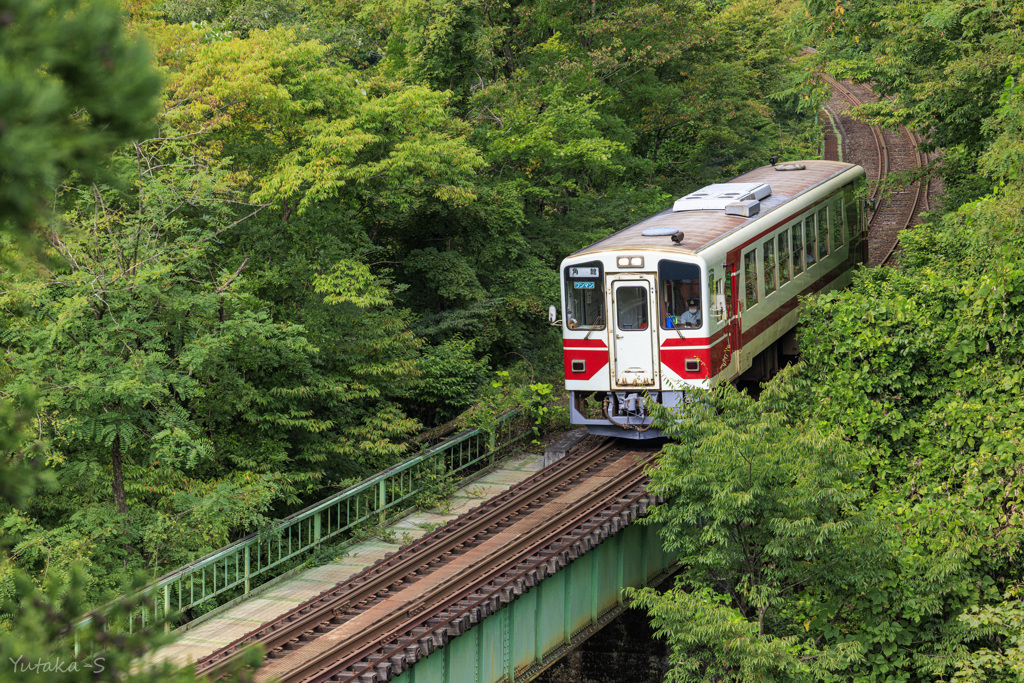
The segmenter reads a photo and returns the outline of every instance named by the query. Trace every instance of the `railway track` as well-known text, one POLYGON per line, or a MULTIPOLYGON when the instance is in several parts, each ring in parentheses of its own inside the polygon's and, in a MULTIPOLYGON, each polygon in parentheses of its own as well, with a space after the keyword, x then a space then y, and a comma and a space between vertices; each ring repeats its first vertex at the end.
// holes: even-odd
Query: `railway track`
POLYGON ((653 462, 655 450, 632 443, 627 447, 610 440, 589 451, 570 456, 376 564, 197 662, 197 674, 217 678, 237 664, 245 648, 260 643, 268 654, 263 666, 254 673, 254 681, 277 679, 286 682, 358 681, 362 683, 383 683, 511 601, 521 593, 647 512, 647 507, 657 501, 646 495, 644 467, 653 462))
MULTIPOLYGON (((849 146, 849 160, 862 165, 869 176, 875 210, 869 223, 869 266, 879 266, 889 262, 899 245, 899 233, 914 224, 920 212, 929 210, 929 182, 916 181, 910 188, 886 189, 889 172, 923 168, 928 162, 927 156, 919 151, 920 137, 902 125, 894 132, 848 118, 841 122, 842 110, 831 104, 828 111, 844 130, 844 140, 849 146)), ((828 83, 837 97, 852 107, 877 100, 868 85, 845 83, 823 74, 822 79, 828 83)))

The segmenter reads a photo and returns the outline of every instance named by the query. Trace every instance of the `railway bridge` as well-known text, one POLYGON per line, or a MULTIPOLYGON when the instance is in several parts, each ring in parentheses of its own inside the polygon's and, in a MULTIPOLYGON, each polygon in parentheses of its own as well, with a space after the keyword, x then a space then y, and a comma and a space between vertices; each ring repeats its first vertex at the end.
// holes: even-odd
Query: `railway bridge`
POLYGON ((155 654, 156 659, 196 665, 197 673, 218 677, 241 662, 244 648, 259 643, 267 654, 262 667, 253 673, 254 681, 472 682, 529 681, 624 610, 623 587, 657 584, 674 571, 674 557, 662 551, 655 525, 635 524, 656 501, 646 494, 644 468, 652 462, 656 451, 648 446, 590 437, 544 468, 544 455, 519 453, 502 458, 528 431, 506 419, 496 430, 467 432, 336 496, 283 520, 273 535, 256 534, 166 576, 147 588, 156 599, 156 614, 140 613, 136 623, 179 613, 195 613, 214 601, 223 605, 181 627, 178 641, 155 654), (392 512, 430 491, 431 476, 442 470, 468 475, 449 503, 398 518, 392 512), (281 571, 289 559, 328 548, 331 537, 359 537, 358 528, 372 528, 373 536, 336 551, 322 565, 281 571))

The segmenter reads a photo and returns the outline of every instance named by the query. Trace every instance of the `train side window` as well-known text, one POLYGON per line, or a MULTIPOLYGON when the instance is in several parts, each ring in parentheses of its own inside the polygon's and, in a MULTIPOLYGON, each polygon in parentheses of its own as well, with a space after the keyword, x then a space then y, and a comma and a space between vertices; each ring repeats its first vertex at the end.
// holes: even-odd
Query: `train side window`
POLYGON ((713 322, 720 323, 724 320, 726 313, 726 305, 724 291, 725 278, 717 278, 715 269, 709 269, 708 274, 708 288, 710 307, 710 315, 713 322))
POLYGON ((775 244, 773 239, 768 239, 763 245, 763 257, 762 259, 764 271, 764 295, 767 296, 776 290, 776 271, 775 244))
POLYGON ((605 327, 604 309, 605 299, 602 262, 593 261, 565 267, 564 273, 566 297, 565 324, 570 329, 599 330, 605 327))
POLYGON ((833 251, 843 246, 844 242, 844 213, 841 197, 832 208, 831 211, 833 219, 832 226, 832 247, 833 251))
POLYGON ((805 219, 804 224, 805 260, 808 267, 816 263, 814 214, 811 214, 805 219))
POLYGON ((778 263, 779 285, 780 287, 790 281, 790 269, 791 265, 790 258, 789 231, 787 228, 779 234, 777 238, 778 254, 778 263))
POLYGON ((648 326, 648 315, 647 288, 638 286, 620 286, 615 292, 617 315, 617 326, 619 330, 645 330, 648 326))
POLYGON ((757 251, 756 248, 746 252, 743 256, 743 270, 746 307, 749 309, 758 303, 757 251))
POLYGON ((864 228, 862 221, 866 220, 866 216, 862 216, 860 210, 860 203, 856 197, 856 188, 859 186, 862 190, 864 186, 864 181, 862 180, 855 185, 851 183, 844 188, 844 194, 845 224, 848 228, 849 238, 851 242, 851 246, 856 246, 861 241, 864 228))
POLYGON ((794 278, 803 272, 803 245, 801 227, 801 223, 798 222, 792 226, 792 259, 794 278))
POLYGON ((829 254, 828 235, 828 207, 818 210, 817 219, 818 256, 819 260, 824 258, 829 254))
POLYGON ((736 274, 729 265, 725 265, 726 270, 725 275, 722 281, 725 294, 724 299, 724 308, 726 320, 730 318, 737 312, 738 304, 735 300, 733 293, 733 288, 736 283, 736 274))
POLYGON ((694 327, 692 316, 686 314, 692 302, 696 302, 697 319, 702 320, 703 302, 704 297, 700 281, 700 267, 695 264, 663 259, 658 262, 659 302, 662 329, 672 329, 685 326, 694 327))

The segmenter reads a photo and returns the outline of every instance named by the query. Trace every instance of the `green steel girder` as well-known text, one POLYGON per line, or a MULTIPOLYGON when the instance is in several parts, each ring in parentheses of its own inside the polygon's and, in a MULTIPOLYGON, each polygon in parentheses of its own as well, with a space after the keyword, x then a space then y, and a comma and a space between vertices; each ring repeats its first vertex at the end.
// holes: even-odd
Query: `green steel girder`
POLYGON ((675 554, 663 552, 659 541, 657 525, 632 524, 581 556, 504 607, 393 679, 393 683, 520 683, 531 680, 626 609, 622 594, 624 588, 656 584, 675 571, 675 554))

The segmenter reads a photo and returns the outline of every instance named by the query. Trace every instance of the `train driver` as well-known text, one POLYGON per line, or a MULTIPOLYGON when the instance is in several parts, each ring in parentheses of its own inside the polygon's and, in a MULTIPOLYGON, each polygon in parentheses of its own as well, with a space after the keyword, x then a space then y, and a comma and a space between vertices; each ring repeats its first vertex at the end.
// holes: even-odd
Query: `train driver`
POLYGON ((698 328, 702 326, 701 315, 698 299, 691 297, 688 301, 688 309, 682 315, 677 317, 676 325, 686 328, 698 328))

